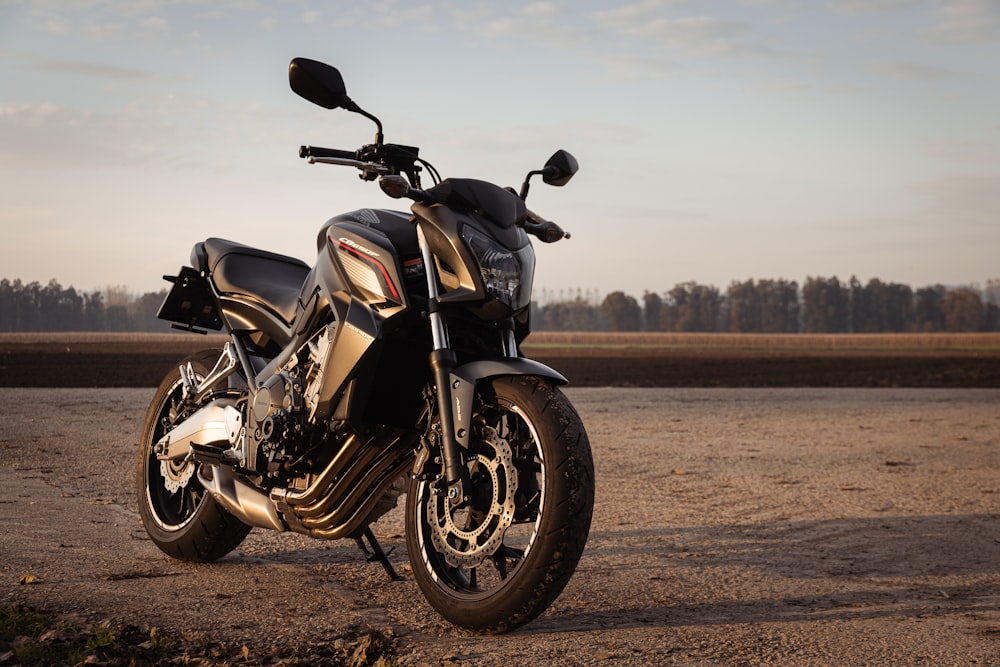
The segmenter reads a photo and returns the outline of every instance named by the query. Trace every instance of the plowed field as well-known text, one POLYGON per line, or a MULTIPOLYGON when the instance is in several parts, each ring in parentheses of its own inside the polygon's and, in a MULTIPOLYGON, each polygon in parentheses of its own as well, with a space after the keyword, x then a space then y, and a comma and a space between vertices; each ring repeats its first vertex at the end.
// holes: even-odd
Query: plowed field
MULTIPOLYGON (((571 334, 540 332, 532 334, 523 346, 524 353, 562 372, 574 386, 696 387, 1000 387, 1000 334, 882 335, 838 335, 618 334, 571 334)), ((222 345, 223 337, 179 334, 4 334, 0 335, 0 387, 155 387, 171 365, 193 351, 222 345)))

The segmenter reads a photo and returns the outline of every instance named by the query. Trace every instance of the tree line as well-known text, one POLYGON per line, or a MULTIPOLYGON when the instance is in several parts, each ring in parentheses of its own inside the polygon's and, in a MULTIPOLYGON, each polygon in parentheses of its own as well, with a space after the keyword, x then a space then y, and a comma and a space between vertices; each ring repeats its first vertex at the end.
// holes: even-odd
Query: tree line
POLYGON ((600 299, 580 291, 536 304, 532 314, 532 326, 534 330, 768 333, 875 333, 1000 331, 1000 280, 988 281, 986 288, 929 286, 914 290, 910 286, 873 279, 863 284, 855 276, 845 283, 834 277, 808 277, 802 285, 785 279, 733 281, 724 292, 717 287, 690 282, 680 283, 665 293, 645 292, 640 300, 621 291, 612 292, 600 299))
MULTIPOLYGON (((532 306, 532 329, 556 331, 628 331, 774 333, 871 333, 1000 331, 1000 279, 988 281, 985 288, 930 286, 914 290, 906 285, 873 279, 864 284, 853 277, 845 283, 836 278, 808 277, 801 286, 789 280, 750 280, 731 283, 724 292, 715 286, 684 282, 663 293, 645 291, 640 300, 619 290, 601 297, 598 292, 577 290, 553 295, 542 289, 540 300, 532 306)), ((88 292, 63 287, 54 279, 45 284, 0 279, 0 332, 61 331, 164 331, 167 325, 155 317, 167 290, 134 294, 122 285, 88 292)))
POLYGON ((79 291, 72 287, 65 288, 54 278, 44 285, 38 282, 24 283, 18 279, 12 280, 5 278, 0 281, 0 332, 67 331, 164 331, 167 324, 155 318, 160 305, 167 294, 166 290, 138 295, 133 294, 124 286, 110 286, 102 290, 79 291))

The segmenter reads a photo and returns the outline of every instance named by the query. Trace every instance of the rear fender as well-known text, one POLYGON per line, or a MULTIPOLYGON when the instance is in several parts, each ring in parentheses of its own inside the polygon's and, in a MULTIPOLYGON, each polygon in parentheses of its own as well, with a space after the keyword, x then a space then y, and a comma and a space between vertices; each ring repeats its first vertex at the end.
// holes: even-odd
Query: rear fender
POLYGON ((559 385, 566 385, 569 381, 558 372, 529 358, 511 358, 479 360, 464 364, 453 369, 450 374, 451 384, 450 389, 455 427, 456 440, 462 447, 468 449, 476 387, 479 381, 504 376, 535 376, 559 385))

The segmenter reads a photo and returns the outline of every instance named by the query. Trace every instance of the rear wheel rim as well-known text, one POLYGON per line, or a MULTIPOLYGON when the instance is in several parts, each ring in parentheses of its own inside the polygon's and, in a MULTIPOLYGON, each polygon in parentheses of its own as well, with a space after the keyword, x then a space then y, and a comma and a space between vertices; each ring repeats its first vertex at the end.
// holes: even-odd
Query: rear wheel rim
POLYGON ((206 493, 196 474, 196 463, 192 461, 183 462, 159 461, 154 452, 154 446, 184 414, 178 414, 183 388, 179 379, 168 392, 160 408, 155 427, 144 445, 147 455, 145 463, 145 495, 151 518, 159 529, 169 532, 179 531, 192 521, 206 497, 206 493))

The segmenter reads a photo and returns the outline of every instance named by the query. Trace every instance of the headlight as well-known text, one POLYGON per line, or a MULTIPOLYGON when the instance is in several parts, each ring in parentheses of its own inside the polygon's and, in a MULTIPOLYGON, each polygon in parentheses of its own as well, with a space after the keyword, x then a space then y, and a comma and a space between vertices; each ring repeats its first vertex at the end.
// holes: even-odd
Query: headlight
POLYGON ((463 238, 477 260, 487 293, 515 311, 522 309, 530 303, 534 264, 534 253, 530 243, 518 250, 510 250, 491 238, 467 225, 463 231, 463 238))

